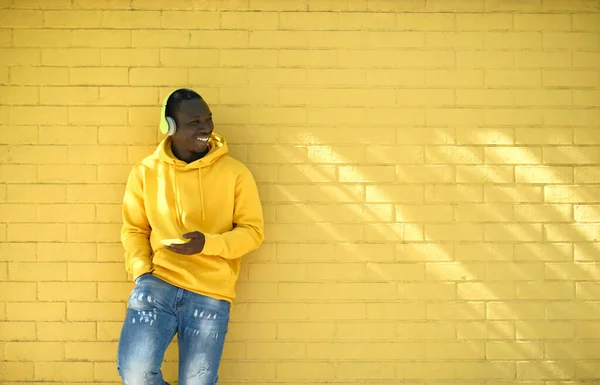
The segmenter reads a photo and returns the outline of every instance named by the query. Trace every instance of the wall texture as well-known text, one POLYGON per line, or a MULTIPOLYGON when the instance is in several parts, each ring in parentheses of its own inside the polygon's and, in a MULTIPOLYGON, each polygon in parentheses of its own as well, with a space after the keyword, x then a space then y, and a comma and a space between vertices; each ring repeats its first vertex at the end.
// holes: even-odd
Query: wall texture
MULTIPOLYGON (((218 131, 230 141, 232 154, 249 165, 259 183, 267 223, 265 245, 245 258, 221 372, 222 384, 258 384, 553 385, 599 384, 600 367, 600 1, 579 0, 0 0, 0 383, 5 384, 115 384, 119 381, 114 364, 118 335, 129 290, 119 238, 120 206, 126 177, 133 163, 152 151, 160 139, 157 126, 160 102, 169 90, 183 86, 196 88, 212 106, 218 131)), ((176 345, 170 347, 164 369, 169 382, 176 378, 176 345)))

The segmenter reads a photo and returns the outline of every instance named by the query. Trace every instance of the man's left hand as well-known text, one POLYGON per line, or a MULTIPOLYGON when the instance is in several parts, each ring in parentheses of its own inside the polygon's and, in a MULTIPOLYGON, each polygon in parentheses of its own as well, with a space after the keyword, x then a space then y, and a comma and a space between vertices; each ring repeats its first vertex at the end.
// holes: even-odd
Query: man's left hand
POLYGON ((205 244, 205 236, 203 233, 196 231, 182 235, 184 239, 190 239, 190 241, 186 243, 182 244, 172 244, 164 247, 165 248, 178 254, 191 255, 200 253, 203 249, 205 244))

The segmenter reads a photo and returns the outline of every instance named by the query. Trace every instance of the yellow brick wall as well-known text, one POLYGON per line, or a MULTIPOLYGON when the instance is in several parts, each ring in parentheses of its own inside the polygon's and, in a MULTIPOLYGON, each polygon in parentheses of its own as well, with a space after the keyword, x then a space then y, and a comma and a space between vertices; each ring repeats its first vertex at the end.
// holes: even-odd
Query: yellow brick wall
MULTIPOLYGON (((258 384, 551 385, 599 384, 600 367, 600 0, 0 0, 0 384, 118 384, 114 354, 131 282, 127 282, 119 238, 121 197, 131 164, 152 151, 160 138, 157 127, 160 100, 174 87, 194 87, 214 109, 217 130, 231 142, 231 153, 250 167, 258 181, 266 220, 266 241, 260 249, 245 258, 221 371, 222 384, 258 384)), ((164 369, 169 382, 176 378, 176 348, 170 346, 164 369)))

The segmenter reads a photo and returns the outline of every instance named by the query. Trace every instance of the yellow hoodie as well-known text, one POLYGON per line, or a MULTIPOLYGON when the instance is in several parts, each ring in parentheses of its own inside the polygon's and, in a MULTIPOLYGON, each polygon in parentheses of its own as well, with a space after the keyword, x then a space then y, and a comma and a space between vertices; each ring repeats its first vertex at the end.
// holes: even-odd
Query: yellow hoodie
POLYGON ((132 169, 127 182, 123 203, 123 223, 121 238, 125 251, 126 269, 134 279, 147 272, 174 285, 196 293, 231 302, 235 299, 235 285, 239 274, 241 257, 260 246, 264 238, 264 225, 262 209, 255 181, 252 175, 245 165, 229 156, 227 144, 224 138, 214 132, 209 140, 210 150, 203 158, 188 164, 176 158, 171 151, 171 136, 164 139, 153 154, 138 162, 132 169), (206 242, 201 254, 182 255, 166 250, 160 242, 165 239, 182 238, 183 234, 195 231, 205 233, 206 242))

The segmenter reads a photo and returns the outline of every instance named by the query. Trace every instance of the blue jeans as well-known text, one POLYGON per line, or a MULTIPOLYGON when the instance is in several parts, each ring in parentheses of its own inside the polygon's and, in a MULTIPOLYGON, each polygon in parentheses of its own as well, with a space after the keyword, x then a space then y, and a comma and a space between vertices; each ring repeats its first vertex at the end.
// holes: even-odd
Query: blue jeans
POLYGON ((165 352, 177 332, 178 337, 179 357, 179 385, 203 385, 216 384, 218 380, 218 371, 229 321, 230 305, 227 301, 213 299, 178 288, 149 274, 139 276, 129 298, 127 311, 120 337, 117 355, 117 369, 125 385, 169 385, 163 379, 161 367, 165 352))

